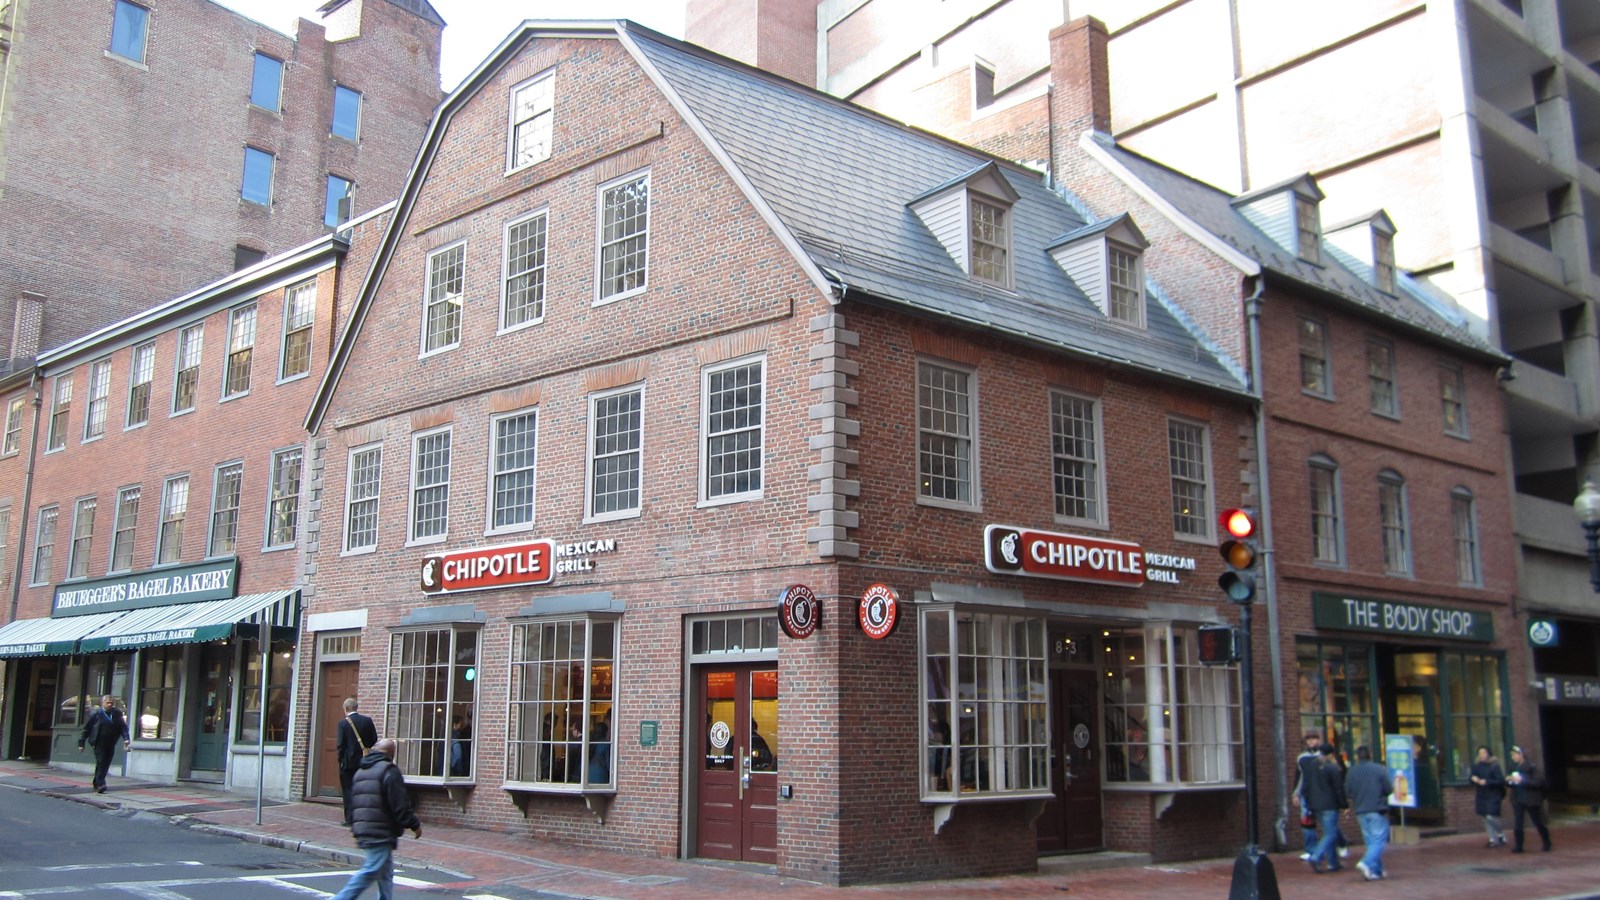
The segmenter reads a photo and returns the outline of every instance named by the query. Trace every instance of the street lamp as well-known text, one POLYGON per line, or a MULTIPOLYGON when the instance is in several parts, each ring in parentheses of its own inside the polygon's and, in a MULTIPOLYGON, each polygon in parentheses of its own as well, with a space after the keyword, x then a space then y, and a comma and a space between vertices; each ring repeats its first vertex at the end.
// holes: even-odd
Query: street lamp
POLYGON ((1582 489, 1576 498, 1573 505, 1585 533, 1587 541, 1587 550, 1592 588, 1600 593, 1600 488, 1593 479, 1586 479, 1582 489))

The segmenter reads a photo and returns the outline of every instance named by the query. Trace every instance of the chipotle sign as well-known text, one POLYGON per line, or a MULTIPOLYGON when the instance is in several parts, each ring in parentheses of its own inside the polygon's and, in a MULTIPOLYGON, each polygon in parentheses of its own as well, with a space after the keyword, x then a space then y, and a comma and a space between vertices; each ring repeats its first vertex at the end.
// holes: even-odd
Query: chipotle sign
POLYGON ((1038 531, 1008 525, 990 524, 985 528, 985 565, 990 572, 1137 587, 1146 582, 1145 557, 1140 544, 1061 533, 1038 531))
POLYGON ((422 562, 420 575, 421 591, 429 594, 497 588, 519 585, 549 583, 554 575, 554 543, 549 538, 522 543, 473 549, 426 557, 422 562))

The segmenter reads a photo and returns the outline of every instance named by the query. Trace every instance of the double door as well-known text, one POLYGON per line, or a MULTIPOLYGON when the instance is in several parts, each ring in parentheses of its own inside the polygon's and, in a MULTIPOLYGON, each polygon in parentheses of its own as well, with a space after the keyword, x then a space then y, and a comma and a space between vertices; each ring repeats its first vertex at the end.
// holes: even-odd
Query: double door
POLYGON ((704 666, 696 672, 696 721, 699 733, 696 746, 704 750, 697 760, 696 821, 696 855, 705 858, 766 863, 776 863, 777 777, 781 748, 778 729, 778 685, 776 669, 769 664, 704 666))

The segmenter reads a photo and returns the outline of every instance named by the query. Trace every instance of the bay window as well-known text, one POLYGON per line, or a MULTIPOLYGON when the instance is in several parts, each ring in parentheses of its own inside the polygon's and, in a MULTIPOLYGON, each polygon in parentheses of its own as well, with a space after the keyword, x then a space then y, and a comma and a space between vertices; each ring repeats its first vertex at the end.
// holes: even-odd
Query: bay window
POLYGON ((1104 655, 1105 781, 1109 784, 1232 784, 1242 781, 1243 742, 1238 668, 1200 664, 1196 626, 1156 624, 1136 628, 1102 630, 1104 655))
POLYGON ((386 718, 390 735, 399 741, 394 761, 410 780, 436 784, 455 779, 470 781, 474 774, 471 734, 476 715, 477 653, 480 633, 476 624, 459 624, 415 630, 399 631, 391 635, 386 718))
POLYGON ((613 789, 615 784, 613 709, 616 695, 615 673, 620 628, 614 618, 574 617, 514 623, 510 680, 510 737, 507 750, 506 779, 528 788, 560 790, 613 789))

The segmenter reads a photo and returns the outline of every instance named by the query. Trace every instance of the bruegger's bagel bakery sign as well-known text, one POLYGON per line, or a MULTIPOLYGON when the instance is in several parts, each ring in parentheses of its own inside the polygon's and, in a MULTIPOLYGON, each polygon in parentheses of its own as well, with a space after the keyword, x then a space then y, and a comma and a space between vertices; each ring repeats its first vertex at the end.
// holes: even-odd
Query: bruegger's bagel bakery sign
POLYGON ((985 529, 985 567, 994 573, 1139 587, 1147 582, 1180 583, 1180 573, 1195 571, 1196 565, 1194 558, 1145 551, 1138 543, 1027 529, 1017 526, 990 524, 985 529))

